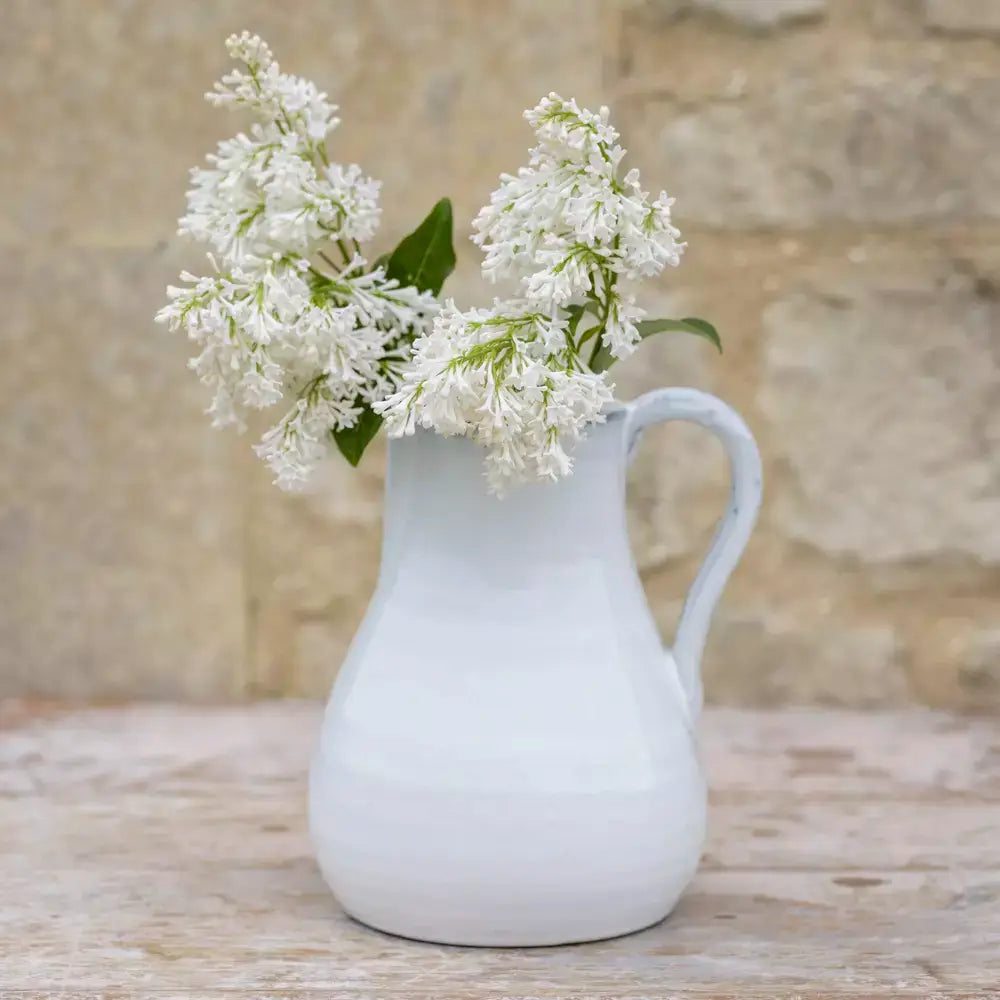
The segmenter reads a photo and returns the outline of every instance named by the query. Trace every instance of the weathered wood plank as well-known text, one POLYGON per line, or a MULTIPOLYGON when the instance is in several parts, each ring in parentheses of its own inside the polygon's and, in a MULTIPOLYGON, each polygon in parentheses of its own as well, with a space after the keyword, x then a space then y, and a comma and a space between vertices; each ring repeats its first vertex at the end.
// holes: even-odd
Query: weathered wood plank
POLYGON ((760 712, 713 708, 704 729, 704 751, 713 789, 718 795, 754 795, 774 791, 833 798, 860 795, 876 799, 926 797, 938 802, 957 793, 1000 801, 1000 719, 993 717, 962 717, 921 709, 890 713, 852 712, 805 708, 760 712))
MULTIPOLYGON (((959 793, 1000 800, 1000 718, 962 717, 920 709, 889 714, 813 709, 758 711, 710 708, 702 733, 703 754, 716 796, 755 796, 773 791, 843 796, 944 798, 959 793)), ((13 700, 0 703, 0 731, 6 731, 0 753, 0 792, 31 792, 34 782, 76 789, 82 780, 137 783, 209 761, 231 773, 259 773, 262 765, 279 774, 291 763, 309 758, 321 710, 314 702, 288 701, 219 708, 184 706, 182 735, 178 733, 178 709, 167 705, 137 705, 72 711, 55 704, 30 705, 13 700), (128 763, 105 751, 121 741, 131 748, 128 763)))
POLYGON ((36 713, 7 708, 0 718, 0 997, 255 997, 560 998, 719 997, 761 998, 958 997, 1000 998, 1000 801, 995 791, 998 724, 919 712, 868 716, 837 712, 708 712, 703 730, 714 801, 706 862, 675 915, 654 929, 616 941, 566 948, 507 951, 445 948, 393 939, 346 919, 324 887, 310 855, 305 829, 304 772, 319 717, 318 706, 294 702, 214 709, 147 706, 36 713))

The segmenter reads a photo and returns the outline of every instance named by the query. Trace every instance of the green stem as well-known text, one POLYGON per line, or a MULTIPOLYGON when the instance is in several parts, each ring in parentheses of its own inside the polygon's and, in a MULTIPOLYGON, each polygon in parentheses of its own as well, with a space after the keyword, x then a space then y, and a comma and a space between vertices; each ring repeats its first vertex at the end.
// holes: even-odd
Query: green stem
POLYGON ((584 314, 585 309, 580 309, 576 314, 572 316, 567 326, 567 343, 573 355, 577 355, 580 347, 584 341, 581 340, 579 344, 575 341, 575 333, 584 314))
POLYGON ((318 256, 337 273, 339 273, 340 268, 331 258, 327 256, 325 252, 319 250, 318 256))
POLYGON ((587 366, 592 370, 602 346, 602 337, 607 325, 610 313, 612 296, 617 276, 612 277, 608 272, 602 269, 602 273, 605 289, 602 312, 598 326, 596 327, 597 333, 593 350, 587 366))

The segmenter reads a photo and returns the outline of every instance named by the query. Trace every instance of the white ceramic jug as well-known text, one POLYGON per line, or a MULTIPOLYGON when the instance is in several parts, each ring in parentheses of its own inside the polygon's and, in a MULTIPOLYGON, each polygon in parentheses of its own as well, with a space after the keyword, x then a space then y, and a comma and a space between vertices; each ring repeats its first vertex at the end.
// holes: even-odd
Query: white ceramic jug
POLYGON ((761 496, 761 464, 754 440, 738 414, 716 398, 691 388, 657 390, 610 412, 577 449, 574 473, 558 483, 532 483, 499 500, 487 493, 480 449, 470 441, 423 432, 390 443, 381 569, 376 592, 332 691, 310 777, 310 826, 321 871, 346 911, 368 925, 403 936, 444 943, 499 946, 557 944, 619 935, 655 923, 670 912, 698 865, 705 827, 706 789, 693 731, 702 701, 699 662, 713 608, 752 531, 761 496), (675 419, 695 421, 719 435, 732 462, 733 498, 686 602, 672 654, 663 650, 630 552, 625 520, 625 472, 639 434, 650 423, 675 419))

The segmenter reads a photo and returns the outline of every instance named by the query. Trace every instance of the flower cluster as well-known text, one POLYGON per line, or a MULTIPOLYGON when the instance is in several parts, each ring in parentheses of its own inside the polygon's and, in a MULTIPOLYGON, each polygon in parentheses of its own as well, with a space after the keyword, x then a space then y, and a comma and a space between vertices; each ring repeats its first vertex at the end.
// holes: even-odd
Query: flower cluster
POLYGON ((603 377, 581 368, 570 354, 564 322, 523 302, 496 302, 492 309, 475 309, 462 313, 449 301, 435 320, 433 332, 418 341, 398 391, 374 408, 385 414, 390 434, 412 433, 417 425, 448 435, 466 435, 486 446, 485 470, 491 489, 500 495, 512 484, 534 477, 560 478, 572 469, 566 450, 581 438, 584 426, 601 418, 601 411, 613 396, 603 377))
POLYGON ((414 337, 427 331, 437 307, 434 297, 386 277, 384 267, 369 268, 359 246, 373 237, 379 225, 379 183, 364 175, 359 166, 329 163, 324 141, 337 124, 336 109, 312 82, 282 73, 265 42, 245 33, 228 38, 227 49, 238 65, 206 97, 212 104, 250 110, 258 119, 249 130, 219 144, 207 168, 195 168, 180 232, 208 245, 214 273, 203 277, 182 273, 183 286, 168 288, 169 303, 156 316, 172 329, 183 329, 200 350, 190 365, 214 395, 209 411, 216 426, 244 426, 247 411, 285 403, 286 413, 264 436, 257 449, 284 488, 300 488, 331 445, 331 433, 354 427, 365 410, 394 391, 414 337))
POLYGON ((641 336, 639 323, 644 316, 627 285, 678 263, 684 247, 669 217, 672 200, 663 193, 651 202, 635 170, 619 176, 624 154, 605 108, 594 114, 552 93, 525 116, 538 138, 527 165, 516 176, 504 175, 489 204, 477 215, 473 240, 484 250, 483 275, 492 280, 513 279, 521 286, 518 298, 495 301, 491 309, 461 312, 450 302, 437 317, 431 331, 415 341, 412 360, 397 391, 374 408, 385 416, 391 434, 405 434, 420 426, 445 434, 467 434, 487 447, 487 476, 497 493, 515 482, 538 477, 556 479, 572 470, 570 451, 612 396, 605 368, 633 351, 641 336))

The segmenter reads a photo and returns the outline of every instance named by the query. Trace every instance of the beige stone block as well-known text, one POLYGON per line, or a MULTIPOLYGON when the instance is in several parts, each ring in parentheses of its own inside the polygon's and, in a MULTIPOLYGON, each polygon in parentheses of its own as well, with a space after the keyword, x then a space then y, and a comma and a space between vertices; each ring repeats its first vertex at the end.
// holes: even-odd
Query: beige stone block
POLYGON ((666 17, 689 13, 703 13, 719 15, 728 22, 744 29, 756 31, 778 28, 821 19, 826 12, 826 0, 646 0, 636 6, 644 8, 647 15, 666 17))
POLYGON ((765 312, 766 350, 760 405, 769 419, 774 451, 786 463, 787 475, 773 489, 768 518, 775 529, 830 556, 877 562, 964 556, 989 566, 1000 561, 1000 422, 995 399, 1000 370, 995 333, 1000 325, 1000 306, 976 278, 932 262, 871 259, 852 268, 825 269, 809 284, 777 301, 765 312))
POLYGON ((312 78, 342 107, 343 127, 331 137, 332 157, 357 162, 384 182, 384 244, 390 244, 414 226, 437 198, 449 194, 456 198, 460 231, 464 239, 474 210, 486 200, 498 174, 521 164, 532 135, 519 113, 556 87, 589 102, 599 99, 605 10, 597 0, 500 0, 489 5, 421 0, 408 3, 304 0, 293 6, 211 0, 110 4, 102 0, 16 0, 0 10, 0 96, 18 151, 0 166, 0 176, 13 209, 0 224, 0 240, 43 239, 118 245, 146 244, 171 236, 182 207, 188 168, 243 124, 241 118, 206 105, 201 96, 229 66, 222 42, 229 33, 250 27, 268 39, 285 70, 312 78))
POLYGON ((399 237, 414 225, 436 199, 447 194, 455 200, 457 240, 467 240, 473 215, 487 202, 501 172, 513 172, 525 161, 534 136, 520 114, 553 89, 591 105, 603 102, 602 59, 608 43, 605 30, 615 6, 595 0, 505 0, 488 4, 419 0, 406 6, 406 17, 393 3, 359 4, 355 20, 358 48, 351 63, 323 59, 324 72, 335 74, 329 88, 343 107, 344 124, 335 149, 358 161, 383 180, 386 239, 399 237))
POLYGON ((915 645, 911 670, 915 696, 920 702, 938 707, 967 712, 997 713, 1000 708, 1000 624, 995 613, 998 602, 986 599, 984 612, 965 603, 966 612, 962 613, 963 601, 952 607, 945 607, 928 621, 919 643, 915 645))
POLYGON ((0 694, 40 694, 95 698, 153 696, 192 698, 231 697, 242 692, 244 659, 243 508, 241 465, 228 438, 210 430, 202 411, 208 400, 185 366, 188 344, 154 326, 151 317, 178 262, 151 252, 98 250, 46 256, 34 251, 4 250, 1 269, 4 363, 0 368, 0 532, 0 647, 0 694))
POLYGON ((901 650, 891 625, 838 625, 828 622, 811 623, 784 618, 778 609, 762 610, 721 611, 715 618, 704 655, 703 676, 707 700, 713 703, 752 706, 815 704, 872 708, 906 704, 910 697, 901 650))
MULTIPOLYGON (((703 55, 707 69, 692 70, 713 92, 699 103, 688 101, 680 68, 678 81, 640 78, 626 86, 619 117, 636 161, 650 183, 663 184, 676 199, 680 221, 721 228, 785 227, 799 229, 839 223, 888 224, 972 223, 1000 217, 1000 159, 990 153, 1000 145, 1000 79, 984 66, 963 71, 959 63, 943 66, 925 55, 871 54, 837 66, 838 54, 810 45, 806 54, 787 53, 785 58, 759 50, 703 55), (829 74, 817 70, 817 59, 832 62, 829 74)), ((660 42, 644 41, 645 63, 666 60, 677 42, 666 29, 660 42)))
POLYGON ((357 470, 336 454, 329 455, 308 494, 284 494, 270 482, 270 471, 258 462, 252 473, 249 528, 247 537, 249 573, 248 584, 252 609, 253 675, 252 688, 255 693, 325 697, 349 643, 365 611, 376 582, 380 549, 385 453, 384 434, 371 445, 357 470))
POLYGON ((12 208, 0 224, 0 239, 85 243, 110 246, 149 245, 173 235, 182 206, 188 168, 200 162, 218 139, 237 130, 238 118, 210 109, 201 97, 225 66, 224 37, 254 18, 255 10, 230 2, 109 3, 104 0, 14 0, 0 9, 0 57, 4 66, 0 88, 9 134, 17 136, 17 148, 0 165, 0 174, 12 208))
POLYGON ((924 0, 924 20, 929 28, 945 33, 959 35, 976 35, 995 36, 1000 34, 1000 4, 995 0, 924 0))
POLYGON ((958 686, 962 696, 961 707, 967 710, 995 712, 1000 711, 1000 624, 993 627, 977 629, 973 634, 958 669, 958 686))
POLYGON ((286 694, 322 699, 327 698, 348 650, 352 635, 339 618, 333 616, 328 620, 306 620, 298 623, 296 630, 295 653, 295 672, 286 694))

